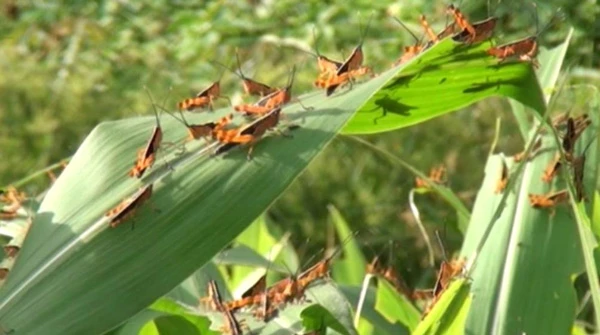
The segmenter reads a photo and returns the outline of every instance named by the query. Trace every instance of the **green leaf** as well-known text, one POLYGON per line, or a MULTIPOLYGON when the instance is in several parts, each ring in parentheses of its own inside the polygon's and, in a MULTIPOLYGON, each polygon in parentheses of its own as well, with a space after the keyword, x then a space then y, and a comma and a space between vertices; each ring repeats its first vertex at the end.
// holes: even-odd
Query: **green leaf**
POLYGON ((303 310, 300 315, 301 315, 303 322, 303 326, 306 331, 314 331, 323 330, 330 328, 342 334, 350 334, 347 328, 352 330, 351 318, 346 318, 346 321, 350 322, 346 327, 324 307, 320 305, 311 305, 303 310))
POLYGON ((427 316, 423 320, 412 334, 415 335, 429 334, 433 335, 454 334, 461 334, 465 333, 464 328, 465 320, 468 314, 472 301, 469 290, 470 286, 465 278, 461 278, 451 282, 447 289, 443 292, 441 296, 427 316))
POLYGON ((593 211, 592 230, 596 237, 600 237, 600 192, 594 190, 593 195, 593 211))
MULTIPOLYGON (((576 300, 571 280, 572 276, 583 269, 580 249, 575 226, 564 205, 556 208, 554 214, 549 210, 532 208, 528 198, 529 193, 544 194, 552 191, 551 185, 541 182, 542 173, 555 154, 555 150, 544 150, 526 164, 522 176, 516 176, 514 172, 509 174, 509 178, 518 178, 517 185, 509 195, 501 216, 496 222, 482 250, 475 250, 502 196, 494 192, 496 184, 501 175, 503 156, 495 155, 490 157, 486 166, 485 178, 476 200, 471 221, 461 253, 464 257, 480 252, 471 277, 473 281, 471 291, 475 296, 467 320, 466 331, 472 333, 515 333, 519 332, 567 333, 572 326, 575 314, 576 300)), ((542 143, 543 148, 554 147, 554 140, 546 134, 542 143)), ((514 169, 512 160, 507 159, 508 170, 514 169)))
POLYGON ((405 65, 400 65, 401 71, 364 104, 342 131, 346 134, 367 134, 393 130, 413 125, 467 106, 479 100, 492 96, 503 96, 512 98, 540 112, 546 110, 542 93, 531 65, 526 63, 506 63, 499 65, 497 60, 485 53, 491 46, 490 42, 472 46, 458 45, 448 38, 434 46, 405 65))
POLYGON ((367 263, 361 251, 358 243, 344 218, 334 205, 329 205, 328 207, 330 218, 334 224, 340 240, 345 245, 341 246, 345 256, 333 263, 333 276, 338 284, 347 285, 361 285, 364 276, 367 263))
POLYGON ((165 313, 148 309, 145 309, 131 318, 124 324, 118 328, 112 330, 107 334, 112 335, 139 335, 143 328, 149 323, 156 318, 166 315, 165 313))
MULTIPOLYGON (((145 144, 154 125, 154 118, 150 117, 103 123, 90 134, 46 196, 38 212, 14 269, 0 292, 0 319, 4 327, 30 334, 53 332, 98 333, 109 330, 172 289, 215 255, 271 204, 333 137, 358 107, 394 74, 393 70, 348 91, 327 99, 322 92, 302 97, 303 104, 314 107, 313 111, 301 111, 297 104, 285 108, 286 121, 299 123, 302 127, 293 133, 294 138, 270 137, 257 142, 253 161, 246 161, 244 152, 236 148, 223 156, 211 158, 202 153, 205 147, 198 143, 190 143, 185 154, 164 144, 155 166, 141 182, 126 176, 138 149, 145 144), (104 214, 147 182, 154 182, 154 194, 149 204, 141 207, 135 217, 135 230, 126 224, 110 230, 104 214), (164 165, 168 160, 174 171, 164 165), (159 207, 160 213, 153 211, 151 207, 159 207)), ((185 136, 185 129, 174 120, 163 118, 164 142, 175 142, 185 136)), ((231 111, 223 110, 213 113, 203 113, 189 118, 192 123, 208 122, 231 111)))
POLYGON ((248 266, 236 266, 231 268, 231 276, 229 282, 232 287, 239 287, 239 284, 247 278, 250 274, 255 273, 255 276, 262 276, 256 268, 259 262, 264 262, 260 265, 265 272, 270 263, 266 258, 272 247, 277 242, 269 232, 266 223, 264 213, 251 224, 236 238, 236 242, 241 245, 237 248, 243 250, 229 250, 220 255, 225 255, 236 254, 239 258, 234 262, 238 265, 241 265, 252 259, 255 263, 245 264, 248 266))
MULTIPOLYGON (((541 48, 538 56, 538 60, 540 64, 540 68, 537 72, 539 82, 542 88, 545 102, 548 103, 556 88, 555 88, 569 43, 574 29, 571 28, 564 42, 552 49, 541 48)), ((531 128, 532 125, 528 118, 529 115, 526 112, 526 106, 514 100, 509 100, 513 114, 516 120, 523 138, 526 138, 527 134, 531 128)))
POLYGON ((385 279, 379 279, 378 284, 375 309, 378 311, 391 322, 398 322, 406 326, 409 330, 414 331, 421 318, 421 314, 411 302, 403 295, 399 294, 395 288, 385 279))
POLYGON ((207 334, 210 323, 206 317, 188 314, 185 308, 166 298, 161 298, 150 306, 150 308, 144 310, 137 314, 116 330, 111 332, 112 335, 135 335, 174 334, 207 334))
POLYGON ((166 335, 173 334, 189 334, 191 335, 196 334, 200 335, 202 334, 206 334, 206 332, 202 332, 198 330, 195 326, 188 322, 186 319, 179 316, 161 316, 154 319, 152 324, 147 324, 142 330, 141 335, 145 335, 162 334, 166 335))
MULTIPOLYGON (((592 230, 593 228, 590 218, 594 212, 594 205, 586 205, 586 200, 594 197, 598 180, 598 175, 599 171, 598 166, 600 155, 598 155, 598 144, 600 124, 599 107, 597 104, 586 111, 590 117, 592 124, 583 133, 575 145, 575 157, 585 154, 585 162, 583 170, 583 179, 582 183, 584 194, 584 201, 576 202, 577 194, 572 180, 575 168, 572 173, 570 170, 562 169, 562 175, 567 181, 567 189, 569 193, 580 242, 587 275, 593 302, 595 323, 600 325, 600 284, 598 274, 598 268, 596 264, 594 255, 598 245, 598 241, 592 230)), ((595 101, 598 101, 598 95, 597 90, 594 90, 595 101)), ((557 137, 557 145, 561 144, 557 137)))
POLYGON ((570 334, 573 335, 587 335, 588 333, 585 329, 585 325, 574 325, 572 330, 570 334))
POLYGON ((205 317, 187 314, 183 306, 164 298, 161 298, 150 306, 151 309, 172 314, 169 316, 162 316, 155 319, 154 322, 156 328, 160 334, 206 334, 209 325, 208 321, 205 317))
MULTIPOLYGON (((372 324, 375 330, 374 334, 379 334, 400 335, 409 334, 409 330, 404 326, 400 324, 392 324, 376 310, 375 306, 376 302, 376 292, 373 287, 369 287, 367 291, 365 300, 361 314, 361 319, 369 320, 367 321, 372 324)), ((340 286, 339 288, 353 306, 357 306, 361 290, 361 287, 349 286, 340 286)))

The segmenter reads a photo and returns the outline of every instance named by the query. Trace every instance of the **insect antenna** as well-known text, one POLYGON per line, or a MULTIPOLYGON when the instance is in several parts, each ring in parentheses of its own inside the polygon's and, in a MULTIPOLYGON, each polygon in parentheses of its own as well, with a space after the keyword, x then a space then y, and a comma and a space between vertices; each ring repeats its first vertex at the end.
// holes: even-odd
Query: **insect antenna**
MULTIPOLYGON (((550 18, 544 27, 542 27, 540 31, 535 35, 538 36, 544 32, 556 22, 553 22, 557 19, 563 19, 561 18, 562 12, 562 8, 558 8, 555 12, 550 18)), ((537 10, 536 12, 536 18, 537 16, 537 10)))
POLYGON ((238 67, 239 75, 240 73, 240 79, 241 77, 244 81, 245 80, 249 78, 245 76, 242 71, 242 67, 241 62, 239 56, 239 54, 236 49, 236 59, 238 67))
MULTIPOLYGON (((359 231, 360 230, 356 230, 344 238, 341 242, 339 246, 335 248, 334 252, 330 255, 326 257, 325 258, 325 262, 329 262, 335 257, 343 251, 343 247, 352 240, 352 238, 356 237, 358 235, 359 231)), ((317 254, 314 254, 311 258, 311 260, 317 256, 317 254)))
POLYGON ((181 111, 182 110, 178 110, 179 115, 180 113, 181 118, 177 117, 177 116, 161 106, 156 106, 160 109, 165 112, 188 128, 192 127, 191 126, 187 121, 181 111))
POLYGON ((221 80, 226 70, 230 68, 227 67, 224 67, 221 72, 216 82, 219 83, 220 83, 221 80))
POLYGON ((150 93, 147 87, 145 85, 144 88, 149 98, 153 107, 156 118, 157 123, 160 127, 160 124, 158 114, 156 109, 157 105, 162 111, 166 111, 168 112, 163 106, 165 106, 172 92, 172 87, 169 87, 167 95, 165 97, 162 102, 162 106, 158 105, 154 102, 153 98, 150 93))
POLYGON ((442 239, 440 235, 439 230, 436 230, 435 235, 436 233, 436 238, 440 247, 441 252, 443 261, 448 261, 446 250, 442 239))
POLYGON ((247 78, 241 73, 241 69, 239 73, 231 68, 218 61, 214 59, 210 61, 211 62, 231 72, 240 78, 240 79, 244 80, 247 78))
POLYGON ((417 37, 412 30, 409 29, 401 20, 397 18, 392 16, 392 20, 393 19, 402 26, 405 30, 409 32, 409 33, 414 39, 416 44, 420 44, 422 37, 421 39, 417 38, 417 37))
POLYGON ((149 90, 145 85, 144 87, 145 93, 146 93, 152 105, 155 116, 156 122, 159 128, 160 126, 160 122, 154 100, 149 90))
POLYGON ((540 22, 539 17, 537 5, 535 2, 532 2, 533 12, 533 17, 535 21, 536 27, 536 32, 535 37, 538 37, 545 31, 550 27, 551 27, 554 22, 562 13, 562 8, 559 7, 550 18, 546 24, 540 29, 539 22, 540 22))
POLYGON ((292 70, 289 78, 288 79, 288 83, 286 87, 286 90, 291 91, 292 86, 293 86, 296 69, 296 68, 295 64, 292 68, 292 70))
POLYGON ((318 43, 319 41, 316 32, 316 26, 313 25, 312 31, 313 37, 313 41, 315 49, 316 56, 317 58, 321 56, 321 55, 318 48, 318 43))
POLYGON ((359 19, 359 30, 361 33, 361 37, 360 41, 358 45, 360 47, 362 46, 365 38, 367 34, 370 27, 371 22, 375 13, 373 11, 370 16, 364 31, 362 30, 362 26, 359 19))

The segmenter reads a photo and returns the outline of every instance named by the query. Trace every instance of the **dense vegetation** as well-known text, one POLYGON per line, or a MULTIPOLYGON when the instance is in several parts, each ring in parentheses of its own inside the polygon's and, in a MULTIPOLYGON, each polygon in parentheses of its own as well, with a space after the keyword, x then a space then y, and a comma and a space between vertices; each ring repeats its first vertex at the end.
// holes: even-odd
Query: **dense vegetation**
MULTIPOLYGON (((415 1, 408 3, 355 2, 351 4, 343 3, 285 1, 271 2, 248 2, 217 1, 199 5, 177 2, 155 1, 145 4, 122 2, 71 2, 35 4, 16 1, 5 3, 4 19, 0 21, 0 148, 0 179, 3 185, 9 185, 73 154, 86 136, 99 122, 150 114, 150 104, 143 88, 147 86, 159 102, 168 94, 167 106, 174 107, 176 101, 205 86, 219 76, 222 69, 210 62, 216 59, 232 64, 237 50, 244 61, 244 70, 264 82, 284 84, 291 64, 298 64, 295 92, 311 91, 316 69, 313 57, 299 50, 314 50, 313 26, 319 34, 318 48, 321 53, 342 58, 354 47, 360 37, 359 27, 373 12, 373 18, 364 46, 368 64, 378 72, 385 71, 398 56, 402 46, 412 42, 412 37, 389 17, 394 16, 406 22, 413 31, 420 32, 417 19, 422 12, 440 28, 445 23, 444 4, 415 1)), ((433 284, 433 270, 428 263, 428 252, 408 206, 408 195, 414 184, 414 176, 348 137, 338 136, 267 211, 268 222, 278 231, 289 231, 303 261, 320 250, 332 236, 330 204, 341 212, 352 230, 359 230, 363 251, 368 258, 382 252, 391 240, 395 243, 393 261, 410 286, 433 284)), ((469 108, 403 130, 362 137, 384 151, 400 157, 425 172, 442 163, 448 168, 449 185, 469 209, 472 205, 484 175, 485 158, 495 135, 496 118, 503 119, 497 150, 512 154, 522 151, 524 144, 507 100, 490 98, 469 108)), ((598 64, 593 51, 599 38, 597 30, 584 28, 594 25, 597 6, 592 2, 571 2, 551 1, 538 5, 540 29, 546 24, 558 7, 562 7, 563 20, 551 25, 540 37, 542 45, 550 47, 563 42, 570 26, 575 29, 564 63, 569 70, 569 84, 596 83, 600 77, 594 69, 598 64)), ((473 19, 485 18, 489 10, 501 18, 496 33, 499 43, 535 33, 536 23, 532 9, 511 3, 490 4, 467 2, 460 7, 473 19)), ((431 235, 439 230, 449 255, 463 243, 463 234, 458 229, 454 209, 434 195, 428 194, 417 200, 422 217, 431 235)), ((235 100, 241 98, 237 78, 227 72, 223 79, 223 90, 235 100)), ((36 194, 47 188, 48 180, 44 174, 23 187, 28 193, 36 194)), ((565 98, 560 107, 567 110, 573 104, 565 98)))

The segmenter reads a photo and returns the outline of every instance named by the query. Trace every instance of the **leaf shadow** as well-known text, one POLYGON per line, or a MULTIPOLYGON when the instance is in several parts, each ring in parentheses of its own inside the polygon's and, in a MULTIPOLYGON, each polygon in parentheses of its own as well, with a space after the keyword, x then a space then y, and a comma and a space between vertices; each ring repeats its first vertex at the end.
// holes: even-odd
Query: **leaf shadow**
POLYGON ((374 107, 369 110, 365 111, 365 113, 370 113, 379 111, 383 111, 381 115, 373 119, 374 124, 377 124, 378 120, 387 116, 388 113, 396 114, 402 116, 407 116, 407 117, 411 115, 410 110, 415 109, 417 107, 405 104, 404 104, 392 98, 387 94, 374 100, 374 107))
POLYGON ((495 88, 496 91, 498 91, 502 85, 513 86, 517 86, 517 87, 521 85, 521 80, 513 79, 509 79, 507 80, 501 80, 491 81, 480 83, 473 83, 470 88, 464 89, 463 93, 469 94, 470 93, 477 93, 490 90, 490 89, 495 88))

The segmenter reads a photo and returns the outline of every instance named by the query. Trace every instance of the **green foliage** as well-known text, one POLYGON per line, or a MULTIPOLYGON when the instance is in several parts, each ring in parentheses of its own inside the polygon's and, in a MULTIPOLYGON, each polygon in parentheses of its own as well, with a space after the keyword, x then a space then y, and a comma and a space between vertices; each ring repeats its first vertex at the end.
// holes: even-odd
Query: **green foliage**
POLYGON ((389 82, 370 99, 365 104, 344 129, 345 134, 363 134, 383 132, 413 125, 444 114, 450 111, 465 107, 485 97, 496 95, 509 97, 541 112, 545 108, 541 91, 536 82, 536 77, 531 67, 523 63, 508 63, 500 65, 496 59, 487 56, 485 51, 491 47, 491 43, 482 43, 473 49, 447 40, 436 47, 437 53, 424 53, 412 60, 394 79, 389 82))
POLYGON ((402 295, 386 280, 382 280, 378 283, 376 309, 391 322, 398 322, 404 325, 413 332, 420 320, 420 312, 406 297, 402 295))
MULTIPOLYGON (((316 281, 307 291, 308 300, 286 304, 272 321, 258 321, 248 309, 235 313, 252 333, 266 334, 317 330, 345 334, 437 334, 506 332, 566 333, 575 327, 577 297, 588 287, 574 289, 574 276, 586 270, 595 316, 579 315, 580 320, 600 325, 600 289, 594 260, 597 207, 581 202, 547 211, 530 207, 528 193, 545 193, 566 187, 572 200, 575 190, 566 167, 551 185, 538 178, 561 145, 553 130, 538 125, 546 103, 554 93, 563 59, 592 65, 591 51, 585 47, 592 30, 575 29, 566 36, 554 27, 541 35, 543 40, 563 43, 557 48, 540 52, 541 69, 536 73, 525 63, 501 64, 484 53, 490 42, 465 48, 446 40, 405 65, 382 72, 378 77, 326 99, 322 92, 299 96, 313 111, 302 111, 296 104, 284 108, 285 122, 300 124, 292 139, 269 137, 257 144, 254 161, 246 162, 238 148, 221 157, 207 157, 213 148, 196 143, 187 144, 183 153, 171 145, 185 135, 180 123, 162 117, 166 138, 155 167, 140 182, 126 178, 135 150, 146 142, 154 118, 139 118, 102 123, 90 133, 38 209, 35 200, 25 206, 36 217, 24 244, 26 213, 11 223, 0 222, 1 244, 21 247, 16 264, 5 252, 0 274, 10 273, 0 290, 0 330, 30 333, 192 334, 219 333, 224 316, 199 304, 208 279, 216 279, 226 301, 238 296, 266 273, 270 283, 307 268, 306 261, 332 232, 325 223, 330 221, 343 245, 328 282, 316 281), (416 167, 444 161, 454 173, 451 185, 433 185, 418 204, 428 231, 444 229, 443 238, 453 251, 466 235, 460 254, 468 260, 465 277, 451 282, 424 321, 418 315, 428 305, 416 304, 377 274, 378 286, 374 289, 364 271, 369 255, 360 250, 365 243, 374 251, 401 235, 401 248, 392 258, 412 287, 432 285, 423 269, 435 258, 426 230, 417 235, 410 213, 402 209, 413 181, 398 166, 424 178, 416 167), (491 155, 471 214, 469 191, 479 185, 490 125, 506 104, 491 98, 464 112, 448 113, 490 96, 511 97, 514 116, 500 138, 500 150, 516 149, 519 143, 510 136, 519 133, 531 144, 541 128, 544 151, 531 160, 517 165, 502 154, 491 155), (135 216, 136 229, 109 229, 103 213, 147 183, 155 183, 155 195, 135 216), (343 126, 347 134, 378 133, 432 120, 426 126, 360 139, 347 137, 324 149, 343 126), (493 192, 504 160, 508 163, 511 178, 503 196, 493 192), (290 230, 295 238, 312 237, 309 245, 296 251, 288 242, 290 230), (215 257, 236 236, 236 245, 215 257), (354 323, 350 309, 362 305, 354 323), (269 214, 249 223, 269 207, 269 214), (427 200, 441 196, 445 204, 427 200), (367 156, 365 146, 379 155, 367 156), (530 114, 521 103, 538 111, 530 114), (361 235, 351 234, 359 226, 361 235)), ((1 20, 0 91, 0 142, 9 158, 0 162, 0 176, 7 184, 72 153, 84 134, 102 119, 118 117, 149 106, 141 86, 164 92, 171 85, 175 99, 188 96, 191 87, 200 89, 220 74, 208 60, 227 61, 239 47, 246 74, 251 66, 260 81, 282 84, 292 62, 300 68, 294 93, 307 91, 314 76, 314 60, 298 50, 313 50, 312 25, 318 26, 320 52, 335 56, 357 44, 360 21, 355 12, 373 10, 373 22, 364 47, 369 65, 382 69, 396 56, 401 33, 390 35, 392 24, 387 15, 398 15, 412 27, 420 11, 441 19, 442 15, 425 4, 323 3, 286 0, 266 4, 252 1, 229 6, 214 1, 201 6, 160 1, 149 4, 111 3, 72 3, 39 7, 19 3, 21 15, 12 20, 1 20)), ((593 124, 577 143, 576 154, 581 154, 586 143, 593 143, 585 168, 585 194, 595 194, 597 182, 597 91, 590 104, 576 95, 551 111, 580 109, 592 115, 593 124)), ((567 21, 585 23, 594 4, 567 4, 567 21), (588 9, 575 18, 570 13, 588 9)), ((524 13, 498 4, 494 14, 533 26, 524 13)), ((190 118, 194 123, 206 122, 231 111, 227 108, 190 118)), ((501 20, 499 42, 516 30, 508 20, 501 20)), ((223 79, 224 92, 233 92, 238 80, 228 74, 223 79)), ((550 6, 539 6, 543 24, 547 21, 550 6)), ((481 6, 473 5, 469 17, 483 16, 481 6)), ((37 194, 44 183, 40 179, 27 190, 37 194)))
MULTIPOLYGON (((12 269, 10 278, 0 292, 7 298, 0 308, 0 315, 11 327, 33 332, 43 329, 74 329, 93 332, 104 331, 126 318, 166 292, 211 258, 237 235, 277 197, 336 133, 356 109, 393 77, 402 68, 389 71, 349 91, 326 99, 321 92, 300 97, 313 110, 303 111, 297 104, 286 108, 287 119, 303 124, 300 130, 295 131, 293 140, 266 139, 259 144, 265 151, 256 150, 254 161, 240 165, 240 152, 232 152, 214 159, 206 157, 214 145, 187 144, 183 154, 177 150, 164 149, 158 159, 169 163, 161 164, 139 182, 126 177, 127 170, 131 168, 131 153, 144 144, 154 125, 154 120, 129 120, 101 124, 89 136, 74 156, 66 170, 44 198, 33 226, 19 256, 23 261, 12 269), (159 215, 147 211, 137 218, 143 227, 143 233, 135 234, 106 230, 107 220, 103 214, 115 205, 115 199, 121 199, 150 183, 155 183, 153 200, 162 207, 159 215), (73 321, 71 313, 102 297, 108 302, 85 316, 73 321), (168 264, 161 268, 170 275, 159 281, 151 281, 158 270, 154 262, 141 262, 140 256, 149 260, 164 259, 168 264), (137 297, 120 302, 120 312, 116 314, 108 296, 120 299, 127 295, 137 297), (98 250, 103 250, 104 265, 101 269, 87 259, 97 254, 98 250), (65 280, 77 273, 85 273, 89 281, 72 284, 65 280), (137 264, 136 276, 119 276, 114 273, 137 264), (199 202, 190 201, 190 196, 210 191, 209 195, 201 197, 199 202), (77 301, 60 308, 67 297, 78 297, 77 301), (93 292, 87 288, 90 282, 99 283, 93 292), (37 305, 35 312, 26 308, 31 302, 37 305), (243 212, 230 211, 242 203, 243 212), (37 290, 45 290, 44 300, 41 294, 33 294, 37 290), (171 264, 168 259, 180 259, 186 260, 171 264), (50 291, 44 288, 48 285, 55 288, 50 291), (27 290, 29 299, 21 296, 27 290), (53 235, 51 242, 44 238, 53 235), (117 233, 119 243, 114 243, 117 233), (190 253, 196 257, 184 257, 190 253)), ((184 129, 172 119, 161 121, 167 144, 185 136, 184 129)), ((196 123, 204 123, 230 112, 227 108, 213 114, 204 114, 192 119, 196 123)), ((448 51, 447 44, 441 43, 424 54, 444 56, 448 51)), ((346 277, 349 283, 357 283, 361 279, 346 277)))

